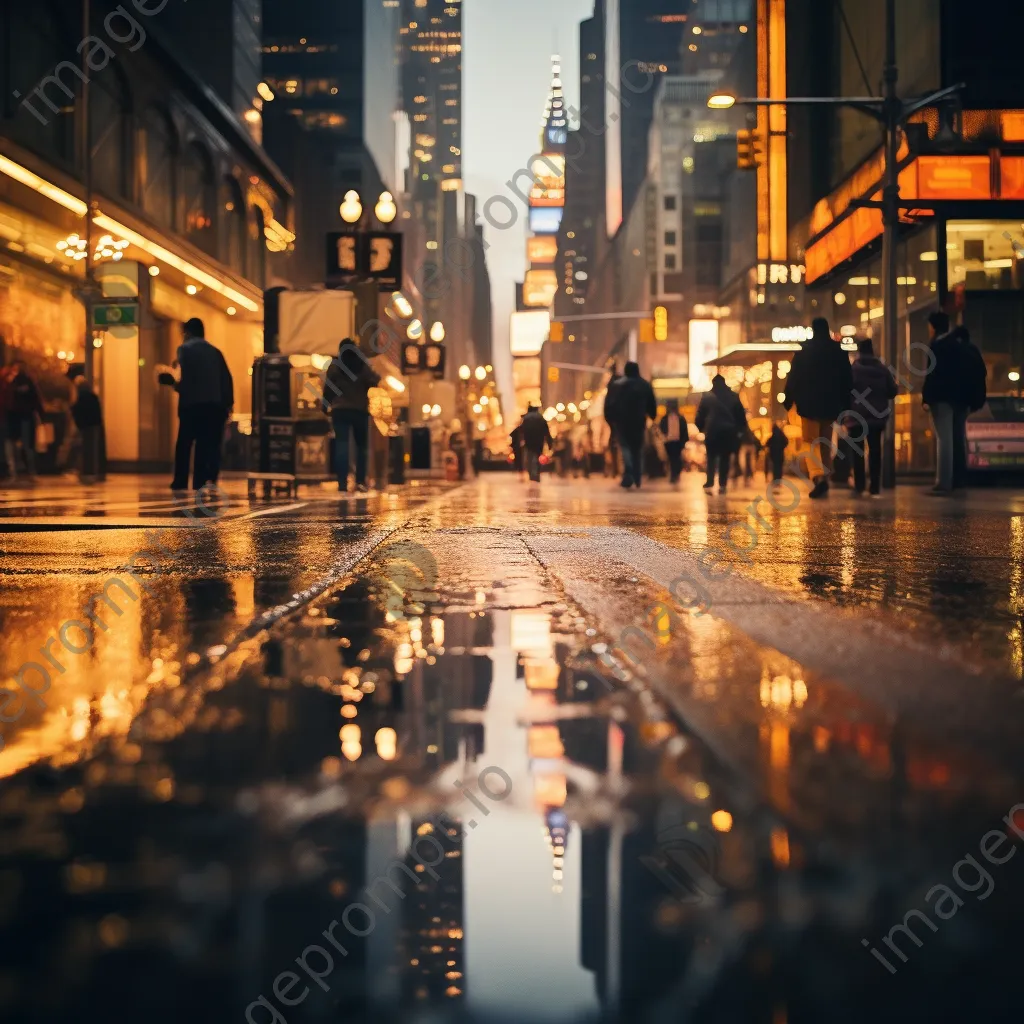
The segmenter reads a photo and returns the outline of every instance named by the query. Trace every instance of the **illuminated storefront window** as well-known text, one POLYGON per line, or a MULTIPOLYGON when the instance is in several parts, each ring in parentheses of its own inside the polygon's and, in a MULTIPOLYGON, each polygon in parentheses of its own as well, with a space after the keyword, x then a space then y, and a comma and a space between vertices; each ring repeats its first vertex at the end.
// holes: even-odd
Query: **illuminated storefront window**
POLYGON ((969 290, 1005 290, 1021 288, 1021 259, 1024 255, 1024 235, 1019 221, 986 220, 982 221, 965 221, 947 221, 946 257, 949 288, 962 284, 969 290))

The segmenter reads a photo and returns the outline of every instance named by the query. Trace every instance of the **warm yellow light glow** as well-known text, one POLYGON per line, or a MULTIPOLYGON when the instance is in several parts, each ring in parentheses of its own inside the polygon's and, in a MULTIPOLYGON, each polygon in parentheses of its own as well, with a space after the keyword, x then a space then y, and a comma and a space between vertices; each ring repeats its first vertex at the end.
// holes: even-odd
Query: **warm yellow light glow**
POLYGON ((461 380, 469 380, 471 376, 471 368, 467 365, 462 365, 459 369, 459 376, 461 380))
POLYGON ((405 389, 404 383, 392 375, 388 375, 385 379, 389 386, 394 390, 400 393, 404 393, 405 389))
POLYGON ((273 92, 269 85, 265 82, 260 82, 257 87, 257 91, 263 100, 269 102, 273 101, 275 97, 273 92))
POLYGON ((476 379, 482 381, 486 378, 487 372, 484 367, 477 367, 475 371, 475 375, 476 379))
POLYGON ((423 334, 423 323, 418 319, 413 319, 407 327, 407 337, 411 340, 417 340, 421 338, 423 334))
POLYGON ((719 809, 711 815, 711 822, 714 829, 720 832, 729 832, 733 824, 733 817, 728 811, 719 809))
POLYGON ((391 193, 387 191, 381 193, 375 208, 375 214, 378 220, 383 224, 387 224, 392 223, 397 215, 397 208, 391 193))
POLYGON ((1008 379, 1012 382, 1018 382, 1021 378, 1020 371, 1013 370, 1008 373, 1008 379))
POLYGON ((343 203, 339 207, 340 215, 345 222, 349 224, 353 224, 357 222, 362 215, 362 205, 358 193, 354 190, 350 190, 345 194, 343 203))
POLYGON ((411 304, 405 296, 399 291, 392 293, 392 306, 401 317, 407 319, 412 317, 413 313, 413 308, 411 304))
MULTIPOLYGON (((260 306, 245 295, 226 285, 218 279, 187 262, 168 250, 103 214, 99 214, 94 217, 94 223, 99 227, 114 232, 127 241, 208 288, 216 292, 250 312, 257 312, 260 306)), ((159 272, 158 268, 150 267, 151 276, 157 276, 159 272)))
POLYGON ((445 336, 445 330, 442 321, 437 321, 431 326, 430 333, 430 339, 436 343, 444 342, 445 336))
POLYGON ((428 404, 424 404, 421 409, 422 414, 425 416, 429 416, 431 411, 431 406, 428 404))
POLYGON ((234 306, 227 306, 226 312, 228 316, 232 316, 236 315, 237 311, 234 306))
POLYGON ((714 93, 708 99, 707 106, 712 109, 728 109, 734 106, 736 102, 736 96, 726 93, 714 93))
POLYGON ((23 166, 4 156, 0 155, 0 172, 43 195, 75 214, 84 217, 88 211, 87 203, 75 197, 35 174, 23 166))
POLYGON ((159 266, 153 265, 149 267, 148 272, 150 276, 155 277, 159 276, 160 271, 159 266))
POLYGON ((197 285, 192 284, 188 284, 185 289, 188 295, 196 295, 198 291, 197 285))

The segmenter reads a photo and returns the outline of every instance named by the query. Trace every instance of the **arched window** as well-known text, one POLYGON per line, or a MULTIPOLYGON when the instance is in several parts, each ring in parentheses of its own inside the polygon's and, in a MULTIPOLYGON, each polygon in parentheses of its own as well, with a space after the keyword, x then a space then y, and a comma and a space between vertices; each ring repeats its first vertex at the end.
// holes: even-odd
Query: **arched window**
POLYGON ((266 260, 265 221, 262 210, 258 207, 254 207, 252 211, 250 241, 249 280, 260 289, 265 288, 266 260))
POLYGON ((169 117, 162 111, 156 108, 149 108, 144 119, 144 134, 142 174, 142 207, 157 224, 171 229, 175 227, 175 203, 176 199, 175 158, 177 147, 177 137, 169 117))
POLYGON ((131 107, 127 82, 118 68, 112 67, 107 74, 96 76, 92 81, 90 91, 90 121, 92 180, 97 190, 115 197, 131 197, 128 169, 131 165, 130 140, 131 107))
POLYGON ((212 160, 206 147, 194 141, 186 148, 182 169, 182 193, 184 201, 184 234, 197 246, 213 256, 217 257, 216 210, 216 187, 212 160))
POLYGON ((236 178, 229 176, 225 179, 223 193, 224 229, 225 235, 223 251, 225 255, 225 261, 229 267, 241 276, 246 274, 246 259, 248 243, 248 227, 244 197, 241 186, 236 178))

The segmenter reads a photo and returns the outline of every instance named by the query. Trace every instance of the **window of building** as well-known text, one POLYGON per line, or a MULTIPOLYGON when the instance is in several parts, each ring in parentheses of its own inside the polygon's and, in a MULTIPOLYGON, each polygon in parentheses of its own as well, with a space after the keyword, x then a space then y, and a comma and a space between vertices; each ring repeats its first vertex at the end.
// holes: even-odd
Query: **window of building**
POLYGON ((664 269, 668 271, 672 271, 676 270, 677 260, 676 254, 665 254, 664 261, 664 269))
POLYGON ((192 143, 185 151, 182 169, 182 193, 184 201, 184 231, 187 237, 202 249, 212 255, 217 256, 216 233, 216 210, 217 200, 213 164, 208 150, 200 143, 192 143))
POLYGON ((664 234, 664 244, 669 247, 674 247, 677 243, 677 233, 674 231, 666 231, 664 234))
POLYGON ((674 195, 665 195, 663 200, 664 204, 664 210, 669 211, 673 211, 677 209, 677 197, 674 195))
POLYGON ((143 118, 143 150, 145 154, 144 177, 142 188, 142 206, 146 213, 159 225, 170 228, 175 228, 175 156, 177 144, 176 133, 167 115, 159 109, 150 108, 143 118))
MULTIPOLYGON (((1024 277, 1021 270, 1022 263, 1019 257, 1024 256, 1024 234, 1019 221, 984 220, 980 221, 947 221, 946 255, 949 288, 962 284, 969 290, 1010 290, 1024 288, 1024 277)), ((918 253, 918 263, 935 263, 939 255, 932 251, 918 253)))

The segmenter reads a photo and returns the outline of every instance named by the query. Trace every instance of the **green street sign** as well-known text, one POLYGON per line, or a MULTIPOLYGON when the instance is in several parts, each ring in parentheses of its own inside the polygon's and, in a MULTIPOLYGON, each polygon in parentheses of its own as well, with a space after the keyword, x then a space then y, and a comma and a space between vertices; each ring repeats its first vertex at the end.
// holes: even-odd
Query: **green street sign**
POLYGON ((93 327, 129 326, 138 324, 138 303, 133 303, 119 305, 111 304, 98 304, 93 307, 93 327))

